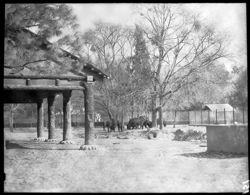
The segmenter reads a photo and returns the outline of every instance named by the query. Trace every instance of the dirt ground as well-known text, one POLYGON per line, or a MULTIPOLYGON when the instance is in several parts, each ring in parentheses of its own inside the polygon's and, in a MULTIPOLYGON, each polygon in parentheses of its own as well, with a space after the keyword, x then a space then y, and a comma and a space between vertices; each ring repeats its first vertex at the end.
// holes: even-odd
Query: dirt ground
MULTIPOLYGON (((36 135, 36 129, 15 129, 15 133, 10 133, 9 129, 5 129, 6 149, 4 155, 4 169, 6 176, 4 187, 4 192, 242 192, 242 182, 248 180, 248 156, 206 152, 206 147, 201 147, 200 141, 173 141, 173 131, 179 128, 183 130, 190 129, 191 127, 176 127, 175 129, 167 127, 159 138, 148 140, 139 130, 124 132, 122 136, 115 133, 110 134, 109 138, 105 138, 105 133, 98 133, 99 135, 95 141, 98 146, 97 150, 89 151, 78 150, 84 142, 84 129, 73 129, 73 139, 76 144, 68 145, 64 145, 56 143, 38 143, 32 140, 36 135), (124 137, 129 139, 119 139, 124 137)), ((62 138, 62 130, 57 128, 57 137, 60 142, 62 138)), ((196 129, 205 132, 205 127, 192 127, 192 129, 196 129)))

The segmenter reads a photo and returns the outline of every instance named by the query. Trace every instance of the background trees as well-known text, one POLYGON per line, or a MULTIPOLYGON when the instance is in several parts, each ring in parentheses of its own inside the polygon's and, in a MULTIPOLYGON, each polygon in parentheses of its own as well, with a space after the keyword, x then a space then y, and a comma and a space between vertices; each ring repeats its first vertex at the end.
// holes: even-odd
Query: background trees
POLYGON ((51 73, 66 72, 70 68, 65 65, 70 63, 66 63, 68 59, 66 58, 62 59, 54 53, 58 50, 58 46, 62 46, 66 44, 72 44, 74 39, 65 32, 77 29, 76 18, 73 14, 71 9, 68 5, 62 4, 5 4, 5 58, 4 67, 12 69, 13 73, 19 72, 25 67, 33 71, 37 71, 37 74, 44 73, 51 73), (46 48, 46 50, 41 50, 44 46, 43 43, 44 39, 51 40, 49 39, 57 37, 57 41, 50 48, 46 48), (41 39, 35 39, 31 36, 27 36, 27 33, 22 32, 23 29, 28 29, 33 31, 41 37, 41 39))
MULTIPOLYGON (((76 62, 64 56, 61 52, 60 47, 80 57, 82 61, 92 63, 109 75, 111 79, 95 84, 96 111, 102 114, 104 120, 119 119, 120 121, 141 115, 147 115, 150 111, 154 127, 156 123, 157 111, 160 119, 160 128, 162 128, 162 113, 164 107, 183 109, 199 107, 205 103, 225 103, 229 102, 233 105, 241 107, 247 105, 247 78, 246 69, 234 71, 234 75, 239 75, 238 80, 233 83, 233 91, 229 93, 232 80, 221 59, 228 57, 225 36, 221 36, 215 29, 200 20, 198 15, 194 16, 178 6, 163 4, 156 4, 148 6, 143 5, 139 11, 141 17, 135 26, 129 27, 100 21, 95 23, 94 27, 85 32, 81 32, 77 29, 78 24, 70 6, 65 4, 6 4, 5 11, 5 56, 4 67, 10 69, 10 73, 20 72, 24 67, 31 70, 32 74, 56 74, 67 73, 70 68, 78 69, 82 66, 81 62, 76 62), (29 29, 54 43, 45 50, 41 49, 44 41, 33 39, 22 33, 15 33, 22 28, 29 29)), ((82 109, 81 101, 83 97, 79 94, 74 94, 75 109, 82 109)), ((57 103, 60 104, 60 97, 57 103)))
POLYGON ((128 117, 129 111, 139 110, 140 106, 144 106, 145 101, 141 101, 141 99, 146 97, 146 90, 149 84, 148 79, 150 75, 148 59, 149 57, 142 31, 138 25, 135 30, 128 28, 123 28, 119 25, 115 25, 107 23, 97 22, 94 28, 86 32, 82 37, 87 46, 85 49, 86 56, 97 64, 98 67, 110 75, 110 79, 98 84, 97 82, 96 87, 96 104, 101 111, 108 116, 110 120, 114 119, 122 121, 124 117, 128 117), (134 105, 137 105, 136 109, 134 105))
POLYGON ((238 68, 235 67, 233 73, 237 75, 236 79, 233 83, 233 89, 228 95, 229 103, 235 107, 242 109, 247 108, 248 104, 248 94, 247 87, 248 89, 247 82, 247 69, 246 67, 238 68))
POLYGON ((169 6, 165 4, 157 4, 145 10, 141 15, 146 23, 148 24, 143 28, 149 42, 151 50, 150 54, 152 61, 151 66, 151 70, 153 74, 152 81, 153 90, 152 103, 153 107, 152 118, 153 125, 156 126, 156 112, 159 111, 160 127, 162 129, 162 108, 175 93, 182 88, 187 86, 187 84, 191 85, 199 80, 195 75, 205 70, 206 67, 210 66, 220 59, 226 57, 224 41, 222 37, 218 36, 213 29, 208 26, 202 24, 197 17, 193 16, 177 7, 169 6))

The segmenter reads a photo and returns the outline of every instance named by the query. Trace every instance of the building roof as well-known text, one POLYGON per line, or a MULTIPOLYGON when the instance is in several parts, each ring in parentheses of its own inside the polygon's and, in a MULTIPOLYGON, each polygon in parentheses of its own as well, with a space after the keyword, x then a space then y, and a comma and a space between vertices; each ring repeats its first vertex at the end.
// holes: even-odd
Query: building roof
POLYGON ((233 111, 233 107, 229 104, 206 104, 203 106, 203 110, 218 111, 224 111, 224 109, 227 111, 233 111))
MULTIPOLYGON (((87 62, 83 64, 83 67, 81 71, 80 72, 76 72, 73 70, 70 71, 72 72, 76 75, 82 76, 83 75, 85 76, 90 75, 94 77, 96 79, 101 80, 105 78, 109 78, 109 76, 99 69, 97 68, 92 64, 88 62, 87 62)), ((49 45, 53 45, 52 43, 45 39, 44 39, 35 33, 28 29, 21 29, 15 30, 17 29, 11 29, 11 31, 14 35, 15 34, 22 32, 28 33, 32 37, 36 39, 42 39, 42 43, 40 46, 40 48, 44 50, 48 50, 49 46, 49 45)), ((62 51, 65 57, 69 57, 74 60, 80 61, 80 58, 65 50, 61 48, 60 47, 61 53, 62 51)), ((6 72, 5 73, 6 75, 6 72)))

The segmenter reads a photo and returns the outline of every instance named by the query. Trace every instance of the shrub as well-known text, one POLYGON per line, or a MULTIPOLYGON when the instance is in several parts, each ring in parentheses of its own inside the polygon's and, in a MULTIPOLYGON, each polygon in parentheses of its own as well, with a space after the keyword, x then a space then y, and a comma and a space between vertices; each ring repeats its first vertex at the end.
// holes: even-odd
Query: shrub
POLYGON ((191 129, 186 132, 181 131, 183 130, 178 129, 178 130, 174 132, 175 138, 174 136, 174 140, 181 141, 189 141, 195 139, 195 140, 199 140, 204 139, 204 134, 201 132, 195 131, 191 129))
POLYGON ((183 140, 184 132, 181 130, 179 129, 175 131, 174 134, 174 140, 181 141, 183 140))

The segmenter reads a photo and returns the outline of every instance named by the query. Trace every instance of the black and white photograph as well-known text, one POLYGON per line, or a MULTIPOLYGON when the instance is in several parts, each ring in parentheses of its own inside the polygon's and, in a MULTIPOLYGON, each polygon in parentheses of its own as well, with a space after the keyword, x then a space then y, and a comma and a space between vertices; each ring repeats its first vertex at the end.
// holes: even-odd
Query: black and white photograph
POLYGON ((238 192, 244 194, 249 193, 248 128, 247 42, 247 3, 117 3, 4 3, 5 20, 3 30, 4 34, 3 103, 3 182, 4 192, 81 193, 190 193, 238 192))

